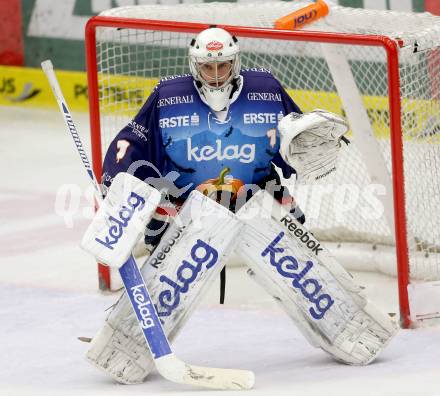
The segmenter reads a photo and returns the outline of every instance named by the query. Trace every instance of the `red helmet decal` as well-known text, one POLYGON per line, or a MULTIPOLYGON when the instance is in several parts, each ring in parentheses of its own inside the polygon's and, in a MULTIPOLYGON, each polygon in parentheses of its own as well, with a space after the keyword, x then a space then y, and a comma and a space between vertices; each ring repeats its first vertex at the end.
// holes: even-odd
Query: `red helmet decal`
POLYGON ((206 49, 209 51, 218 51, 222 49, 223 49, 223 44, 221 42, 215 41, 211 41, 206 45, 206 49))

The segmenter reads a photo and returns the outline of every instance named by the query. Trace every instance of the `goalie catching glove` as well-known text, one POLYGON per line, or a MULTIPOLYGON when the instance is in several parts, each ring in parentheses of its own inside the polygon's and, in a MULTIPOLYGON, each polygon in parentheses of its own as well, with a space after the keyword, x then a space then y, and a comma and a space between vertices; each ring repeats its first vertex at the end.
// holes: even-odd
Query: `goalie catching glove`
POLYGON ((328 175, 336 170, 336 160, 341 146, 340 141, 343 140, 348 144, 348 140, 343 136, 348 130, 348 125, 344 119, 337 115, 323 110, 318 109, 311 112, 303 114, 291 113, 282 118, 279 123, 278 127, 280 134, 280 153, 282 157, 288 164, 294 168, 297 174, 297 181, 304 183, 308 183, 316 181, 328 175))

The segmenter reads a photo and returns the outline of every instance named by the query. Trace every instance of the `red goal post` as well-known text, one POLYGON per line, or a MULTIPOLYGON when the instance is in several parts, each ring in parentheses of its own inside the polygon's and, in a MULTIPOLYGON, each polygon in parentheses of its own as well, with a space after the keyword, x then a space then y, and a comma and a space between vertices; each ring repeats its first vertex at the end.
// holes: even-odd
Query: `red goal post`
MULTIPOLYGON (((294 42, 332 44, 382 48, 386 55, 387 90, 388 96, 389 120, 390 156, 392 179, 392 194, 395 237, 395 253, 397 261, 398 292, 402 327, 409 327, 411 323, 408 289, 410 278, 410 263, 408 251, 407 218, 405 196, 404 149, 403 145, 401 88, 399 74, 399 50, 402 42, 384 35, 366 34, 355 34, 315 31, 284 31, 266 28, 225 25, 219 25, 238 37, 241 42, 244 38, 294 42)), ((97 16, 89 20, 86 27, 86 46, 91 128, 93 169, 99 179, 102 173, 103 152, 108 144, 102 141, 103 132, 101 126, 102 116, 100 106, 100 85, 98 81, 98 75, 104 71, 98 69, 99 62, 97 51, 96 31, 100 28, 112 28, 118 30, 134 30, 154 32, 170 32, 195 34, 208 27, 210 23, 201 23, 125 18, 110 16, 97 16)), ((110 288, 110 275, 105 267, 100 267, 101 288, 110 288)), ((160 74, 157 78, 164 77, 160 74)))

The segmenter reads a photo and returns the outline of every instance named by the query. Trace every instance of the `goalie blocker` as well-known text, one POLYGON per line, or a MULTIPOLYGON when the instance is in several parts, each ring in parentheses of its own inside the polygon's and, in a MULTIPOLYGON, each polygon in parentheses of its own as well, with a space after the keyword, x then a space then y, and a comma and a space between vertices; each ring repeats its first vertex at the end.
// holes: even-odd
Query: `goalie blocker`
POLYGON ((238 251, 240 256, 251 269, 251 274, 260 285, 278 301, 312 345, 321 348, 337 360, 347 364, 364 365, 373 361, 396 332, 399 326, 387 315, 381 312, 364 296, 361 289, 352 278, 311 233, 292 216, 265 191, 260 191, 239 210, 238 217, 247 225, 242 235, 238 251))

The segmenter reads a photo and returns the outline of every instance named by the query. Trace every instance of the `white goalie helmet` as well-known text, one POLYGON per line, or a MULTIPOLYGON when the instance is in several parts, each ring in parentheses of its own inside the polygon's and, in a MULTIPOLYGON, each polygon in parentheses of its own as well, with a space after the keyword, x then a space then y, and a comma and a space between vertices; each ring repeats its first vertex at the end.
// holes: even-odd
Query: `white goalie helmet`
POLYGON ((233 81, 239 76, 240 70, 240 66, 239 47, 237 43, 237 39, 225 30, 220 28, 212 27, 203 31, 191 42, 189 50, 189 63, 191 72, 193 77, 198 83, 199 90, 204 97, 209 106, 215 111, 221 111, 229 104, 230 96, 234 86, 233 81))

